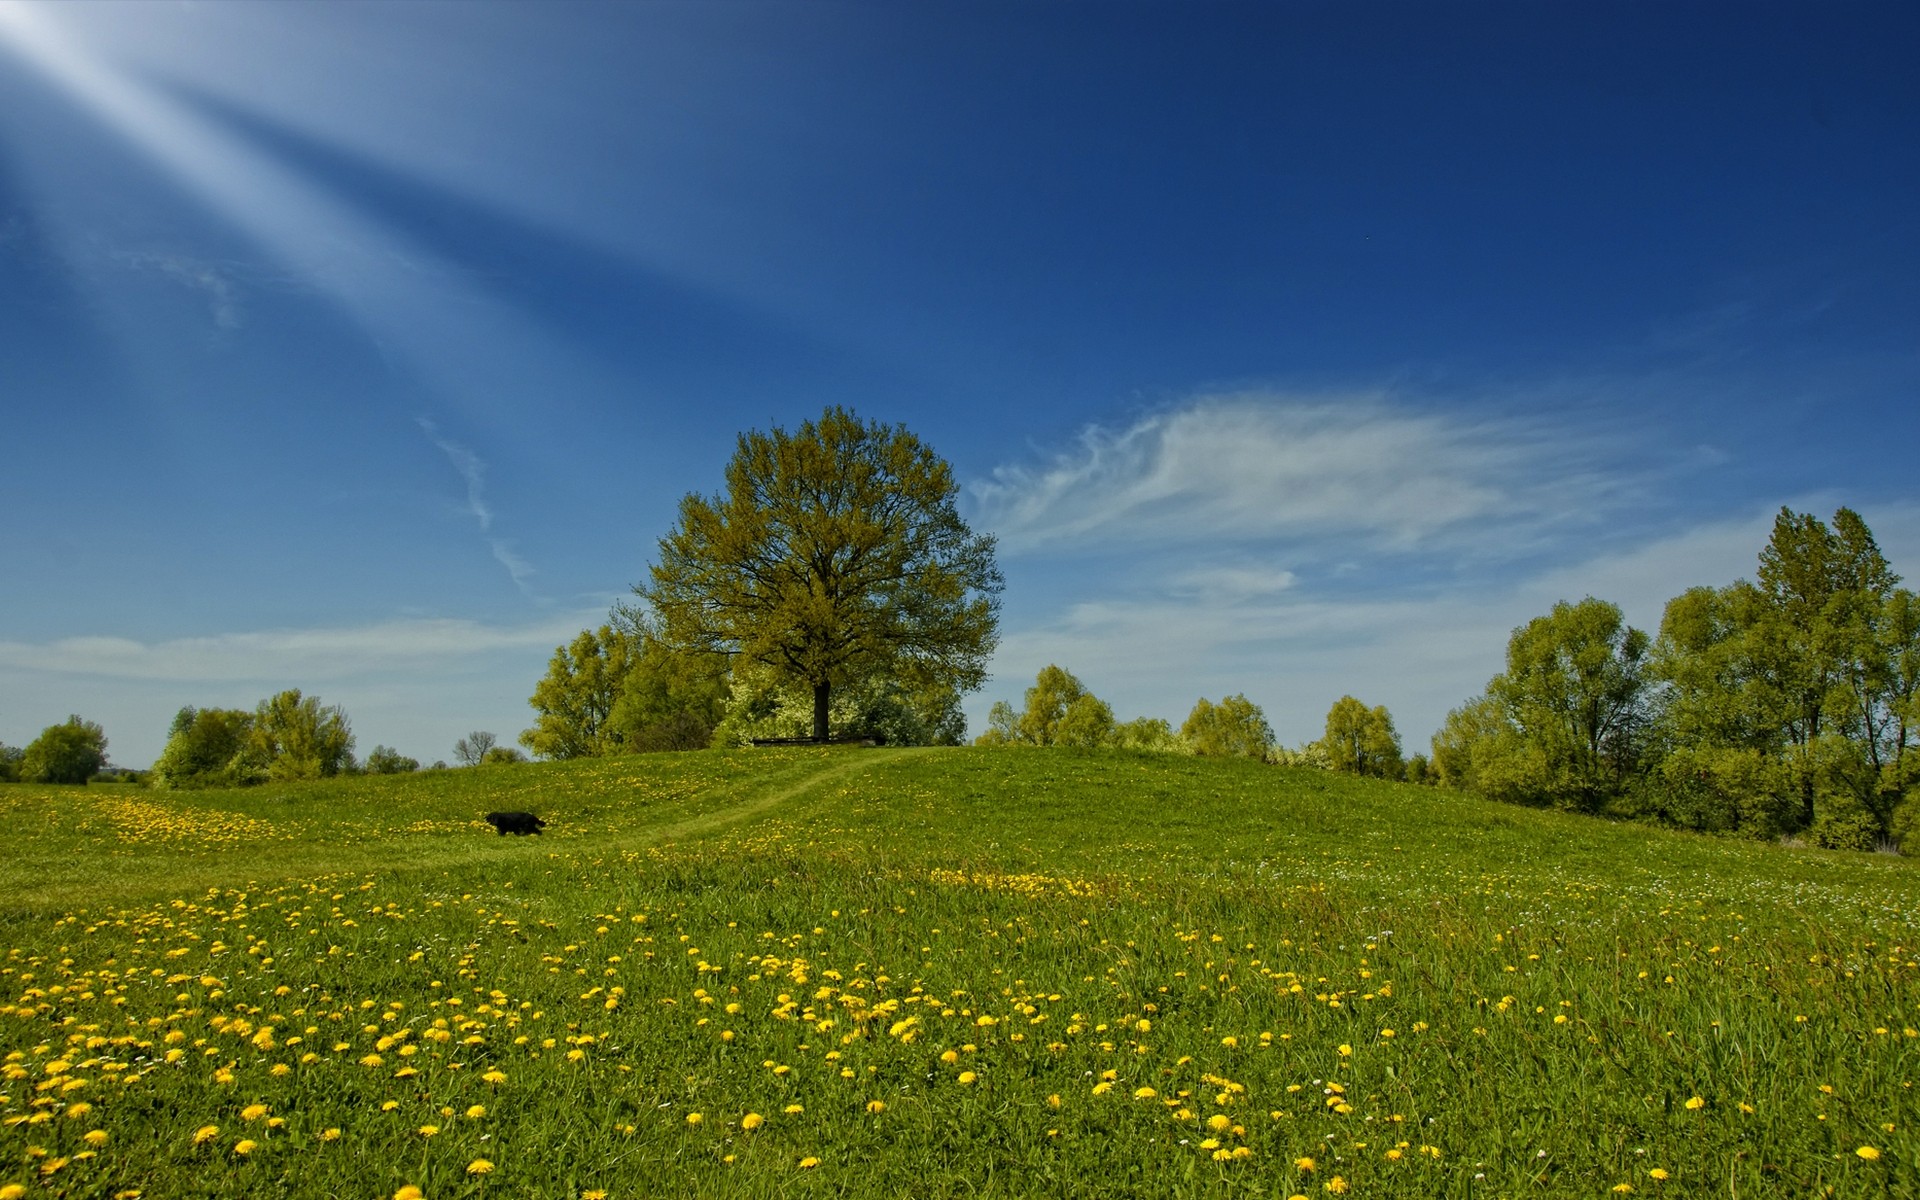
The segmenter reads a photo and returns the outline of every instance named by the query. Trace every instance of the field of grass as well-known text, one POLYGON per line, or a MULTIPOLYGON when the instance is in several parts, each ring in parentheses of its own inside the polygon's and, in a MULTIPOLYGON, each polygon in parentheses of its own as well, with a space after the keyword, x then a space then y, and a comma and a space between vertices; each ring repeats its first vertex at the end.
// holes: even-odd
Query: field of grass
POLYGON ((188 794, 0 786, 0 1196, 274 1197, 1037 1196, 1918 1196, 1920 1181, 1920 870, 1909 860, 1719 841, 1507 807, 1401 785, 1173 756, 1057 751, 795 749, 646 756, 188 794), (520 807, 552 823, 541 838, 497 838, 478 815, 520 807))

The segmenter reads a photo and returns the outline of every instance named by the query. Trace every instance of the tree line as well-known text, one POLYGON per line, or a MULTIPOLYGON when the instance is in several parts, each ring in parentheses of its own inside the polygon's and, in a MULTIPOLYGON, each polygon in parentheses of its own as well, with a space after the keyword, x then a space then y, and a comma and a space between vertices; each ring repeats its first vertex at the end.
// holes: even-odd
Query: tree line
POLYGON ((1829 848, 1870 849, 1920 838, 1920 606, 1893 571, 1861 516, 1843 507, 1828 521, 1783 507, 1759 556, 1755 579, 1691 589, 1667 603, 1657 637, 1627 626, 1618 606, 1591 597, 1556 607, 1512 633, 1503 670, 1480 695, 1451 712, 1433 741, 1433 764, 1442 782, 1503 800, 1646 819, 1701 831, 1802 839, 1829 848))

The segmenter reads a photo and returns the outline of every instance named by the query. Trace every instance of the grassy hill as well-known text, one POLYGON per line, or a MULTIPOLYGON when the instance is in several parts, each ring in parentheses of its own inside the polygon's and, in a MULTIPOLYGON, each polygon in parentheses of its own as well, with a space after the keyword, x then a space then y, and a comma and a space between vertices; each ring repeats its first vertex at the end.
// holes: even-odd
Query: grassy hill
POLYGON ((1402 785, 1171 756, 1051 751, 796 749, 649 756, 179 795, 118 788, 0 788, 7 833, 0 898, 0 1196, 391 1196, 410 1186, 428 1196, 1495 1196, 1920 1194, 1920 875, 1911 861, 1719 841, 1501 806, 1402 785), (551 822, 541 838, 496 838, 479 814, 521 807, 551 822))

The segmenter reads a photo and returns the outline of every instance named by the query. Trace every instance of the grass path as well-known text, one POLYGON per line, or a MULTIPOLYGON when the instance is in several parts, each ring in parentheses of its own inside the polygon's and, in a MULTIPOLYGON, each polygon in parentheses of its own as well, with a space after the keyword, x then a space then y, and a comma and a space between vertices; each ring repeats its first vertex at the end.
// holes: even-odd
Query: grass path
POLYGON ((640 829, 635 835, 621 840, 623 846, 671 843, 737 824, 850 775, 867 772, 907 757, 927 754, 926 749, 892 748, 866 751, 811 773, 796 781, 780 780, 785 785, 727 808, 705 813, 665 825, 640 829))

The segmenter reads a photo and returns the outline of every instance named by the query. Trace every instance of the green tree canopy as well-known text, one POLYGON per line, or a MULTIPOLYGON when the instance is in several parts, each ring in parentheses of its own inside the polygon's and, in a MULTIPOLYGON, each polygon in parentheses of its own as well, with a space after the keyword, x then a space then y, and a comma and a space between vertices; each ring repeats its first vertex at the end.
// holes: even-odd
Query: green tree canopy
POLYGON ((299 689, 289 689, 261 702, 256 709, 241 759, 254 777, 275 780, 309 779, 335 776, 352 765, 353 738, 347 716, 339 706, 323 706, 317 696, 303 696, 299 689))
POLYGON ((384 745, 377 745, 367 756, 364 766, 367 774, 400 774, 416 772, 421 768, 418 760, 404 755, 392 748, 384 745))
POLYGON ((548 759, 567 759, 608 754, 623 748, 612 718, 623 691, 642 654, 642 640, 609 624, 582 632, 569 644, 556 649, 547 674, 537 685, 529 702, 538 715, 534 726, 521 734, 519 741, 537 756, 548 759))
POLYGON ((1576 604, 1560 602, 1548 613, 1515 630, 1508 644, 1506 671, 1489 683, 1488 694, 1505 706, 1506 714, 1545 767, 1542 801, 1592 810, 1624 787, 1636 764, 1636 741, 1645 721, 1647 635, 1626 625, 1619 606, 1589 597, 1576 604))
POLYGON ((19 777, 22 781, 36 783, 85 784, 106 765, 107 739, 100 725, 73 714, 66 722, 46 728, 24 751, 19 761, 19 777))
POLYGON ((741 434, 722 495, 684 497, 677 526, 662 541, 650 584, 636 589, 661 623, 662 637, 677 650, 743 657, 812 692, 814 738, 829 735, 832 689, 885 674, 914 687, 939 684, 963 693, 984 683, 986 662, 996 642, 998 595, 1002 586, 991 537, 970 531, 954 507, 959 488, 949 466, 903 427, 864 422, 835 406, 791 434, 782 429, 741 434))
POLYGON ((24 748, 12 747, 0 742, 0 782, 18 781, 20 763, 24 756, 24 748))
POLYGON ((1401 744, 1388 710, 1383 706, 1369 708, 1351 695, 1341 697, 1330 709, 1326 719, 1323 741, 1332 769, 1374 777, 1397 778, 1402 774, 1401 744))
POLYGON ((254 714, 248 710, 184 707, 178 711, 169 730, 169 737, 151 775, 152 785, 162 789, 234 786, 247 782, 242 758, 253 726, 254 714))
POLYGON ((1263 760, 1273 747, 1274 735, 1261 709, 1240 693, 1226 697, 1216 705, 1203 697, 1198 701, 1181 728, 1180 737, 1194 754, 1210 757, 1245 757, 1263 760))
POLYGON ((1007 744, 1037 746, 1099 747, 1113 744, 1116 726, 1111 707, 1093 695, 1074 674, 1051 663, 1039 672, 1034 685, 1025 690, 1023 708, 1017 713, 1008 702, 996 702, 990 710, 988 730, 976 741, 984 745, 1007 744))

